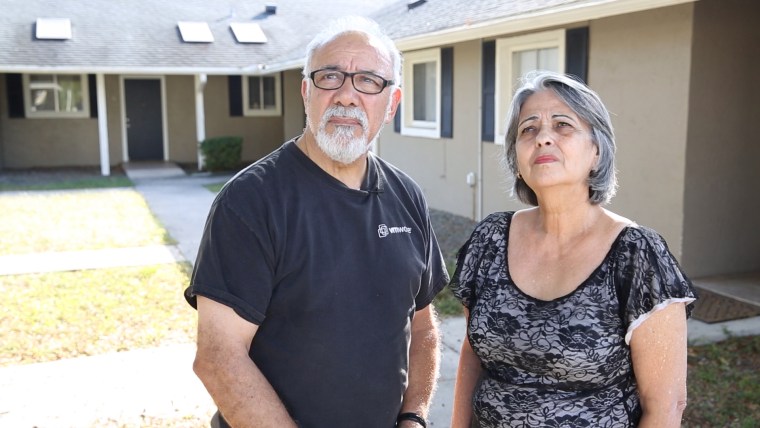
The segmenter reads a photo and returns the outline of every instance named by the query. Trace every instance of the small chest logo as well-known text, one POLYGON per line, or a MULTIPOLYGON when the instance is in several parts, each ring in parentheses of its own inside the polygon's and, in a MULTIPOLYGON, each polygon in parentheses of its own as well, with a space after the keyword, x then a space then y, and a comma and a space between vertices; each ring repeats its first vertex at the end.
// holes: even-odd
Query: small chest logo
POLYGON ((396 227, 389 227, 383 223, 378 226, 378 235, 380 238, 384 238, 391 234, 404 233, 411 234, 411 228, 406 226, 396 227))

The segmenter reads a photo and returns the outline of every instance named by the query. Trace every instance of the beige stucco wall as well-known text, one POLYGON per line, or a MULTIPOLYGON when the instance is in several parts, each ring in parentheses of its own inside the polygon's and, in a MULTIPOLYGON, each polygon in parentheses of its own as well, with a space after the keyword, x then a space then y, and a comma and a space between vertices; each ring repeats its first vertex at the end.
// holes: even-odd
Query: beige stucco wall
POLYGON ((684 234, 683 267, 694 277, 700 276, 753 271, 760 270, 760 228, 756 226, 760 207, 760 136, 753 127, 760 122, 760 56, 758 52, 760 41, 757 20, 760 15, 760 3, 752 0, 702 0, 695 5, 695 22, 688 139, 684 217, 684 234))
POLYGON ((228 88, 228 76, 209 76, 206 88, 205 95, 206 137, 234 135, 243 137, 242 160, 247 161, 254 161, 264 156, 282 144, 284 140, 283 129, 283 117, 248 117, 244 116, 232 117, 229 113, 228 88))
POLYGON ((290 139, 302 134, 305 124, 305 114, 303 104, 303 99, 300 92, 302 77, 300 68, 299 70, 291 70, 283 72, 282 76, 283 88, 283 117, 284 121, 283 126, 285 139, 290 139))
POLYGON ((111 166, 122 164, 123 158, 122 118, 122 107, 120 91, 120 77, 117 75, 104 75, 106 90, 106 104, 108 135, 107 133, 109 152, 109 161, 111 166))
POLYGON ((193 75, 185 75, 183 76, 165 76, 165 83, 166 103, 167 107, 166 112, 167 116, 166 121, 168 140, 168 157, 171 161, 183 163, 197 163, 197 132, 195 108, 195 80, 193 75))
POLYGON ((469 172, 477 172, 477 162, 481 81, 481 45, 479 40, 454 45, 454 68, 453 72, 454 86, 453 96, 455 108, 453 127, 453 139, 436 139, 407 137, 393 131, 393 123, 387 124, 378 143, 378 154, 409 174, 422 188, 431 207, 441 209, 472 218, 475 212, 476 190, 467 186, 466 177, 469 172))
POLYGON ((663 235, 678 258, 681 254, 684 206, 683 207, 688 111, 693 5, 687 4, 590 22, 589 85, 598 92, 613 116, 618 148, 616 162, 619 173, 619 191, 612 203, 610 209, 639 223, 653 228, 663 235))

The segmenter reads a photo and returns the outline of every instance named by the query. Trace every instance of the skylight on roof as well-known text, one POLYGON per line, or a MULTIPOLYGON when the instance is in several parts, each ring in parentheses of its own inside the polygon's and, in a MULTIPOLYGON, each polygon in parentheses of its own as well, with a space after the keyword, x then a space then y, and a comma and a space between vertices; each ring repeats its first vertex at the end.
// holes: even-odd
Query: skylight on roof
POLYGON ((179 21, 178 24, 181 36, 184 42, 200 43, 210 43, 214 41, 214 38, 208 25, 206 22, 201 22, 179 21))
POLYGON ((35 35, 37 39, 64 40, 71 39, 72 35, 70 18, 37 18, 35 28, 35 35))
POLYGON ((235 23, 230 23, 230 27, 239 43, 267 43, 267 38, 259 24, 247 22, 237 22, 235 23))

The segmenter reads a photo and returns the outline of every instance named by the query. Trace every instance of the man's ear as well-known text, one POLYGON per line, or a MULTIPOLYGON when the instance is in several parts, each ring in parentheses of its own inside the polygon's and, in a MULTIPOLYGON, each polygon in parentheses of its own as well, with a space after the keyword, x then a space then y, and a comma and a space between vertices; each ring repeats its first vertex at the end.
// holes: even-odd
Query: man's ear
POLYGON ((402 93, 400 88, 396 87, 393 92, 391 96, 391 106, 387 113, 385 120, 385 123, 390 123, 392 122, 398 108, 401 98, 402 93))
POLYGON ((303 80, 302 78, 301 93, 304 105, 304 109, 306 106, 308 95, 308 82, 306 78, 304 78, 303 80))

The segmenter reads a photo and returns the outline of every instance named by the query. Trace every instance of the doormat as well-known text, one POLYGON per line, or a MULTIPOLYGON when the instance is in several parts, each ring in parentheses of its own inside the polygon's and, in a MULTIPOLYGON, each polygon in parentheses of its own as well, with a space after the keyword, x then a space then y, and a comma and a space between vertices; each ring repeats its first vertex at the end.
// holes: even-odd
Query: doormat
POLYGON ((699 297, 692 313, 692 317, 700 321, 708 323, 715 323, 757 316, 760 316, 760 306, 750 304, 700 288, 697 291, 699 297))

